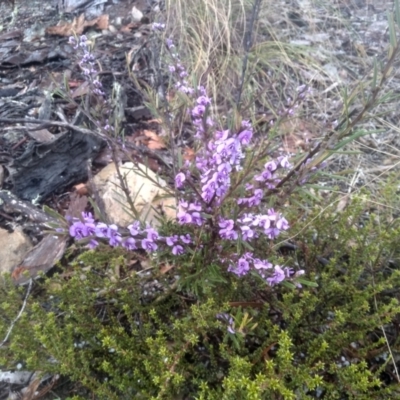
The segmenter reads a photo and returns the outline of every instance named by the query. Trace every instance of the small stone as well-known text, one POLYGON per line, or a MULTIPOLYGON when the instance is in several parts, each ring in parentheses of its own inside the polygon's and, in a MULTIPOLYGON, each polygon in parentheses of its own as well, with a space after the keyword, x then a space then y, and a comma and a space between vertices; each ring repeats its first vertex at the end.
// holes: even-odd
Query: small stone
MULTIPOLYGON (((167 184, 153 172, 144 165, 139 164, 139 168, 147 173, 148 177, 142 176, 133 163, 126 163, 120 167, 120 172, 124 177, 136 210, 139 212, 140 216, 155 227, 159 225, 156 217, 158 213, 154 210, 161 208, 165 214, 167 218, 172 219, 176 218, 176 205, 175 198, 168 195, 164 188, 167 184), (159 181, 159 185, 154 184, 159 181)), ((129 214, 129 206, 125 195, 121 188, 115 165, 114 163, 108 165, 94 177, 94 183, 104 204, 105 211, 110 221, 110 222, 122 227, 126 227, 133 222, 133 216, 129 214)))
POLYGON ((138 9, 135 7, 133 7, 132 10, 132 17, 133 21, 139 22, 141 21, 143 17, 143 13, 138 9))
POLYGON ((23 261, 25 256, 33 247, 28 237, 24 234, 20 228, 17 228, 11 233, 4 229, 0 229, 0 244, 1 242, 0 250, 0 274, 9 273, 23 261))

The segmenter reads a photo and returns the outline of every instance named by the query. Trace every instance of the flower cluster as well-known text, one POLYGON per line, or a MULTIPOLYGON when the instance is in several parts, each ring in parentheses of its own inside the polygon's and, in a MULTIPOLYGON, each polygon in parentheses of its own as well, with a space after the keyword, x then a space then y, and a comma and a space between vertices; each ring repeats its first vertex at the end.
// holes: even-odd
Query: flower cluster
POLYGON ((90 48, 87 36, 83 35, 77 38, 73 36, 69 37, 69 42, 77 52, 77 56, 79 60, 79 65, 86 81, 89 85, 91 94, 94 94, 97 102, 101 106, 101 111, 100 113, 102 122, 98 122, 102 127, 102 131, 107 134, 114 134, 114 128, 108 118, 110 116, 112 109, 104 91, 103 90, 103 86, 98 77, 99 73, 96 67, 95 58, 90 48))
MULTIPOLYGON (((263 237, 270 240, 275 239, 283 231, 289 229, 289 223, 280 213, 271 208, 264 208, 264 189, 275 188, 279 180, 280 169, 292 168, 287 158, 283 156, 267 162, 261 172, 251 174, 244 185, 245 197, 240 197, 235 194, 232 182, 237 182, 239 171, 243 170, 243 159, 253 137, 253 129, 250 121, 242 121, 238 130, 219 129, 208 113, 212 102, 203 86, 191 87, 186 79, 188 74, 174 51, 174 45, 171 39, 167 39, 166 44, 174 62, 168 68, 175 81, 175 88, 193 100, 193 106, 189 114, 196 132, 195 136, 200 148, 193 163, 187 161, 175 177, 175 185, 181 195, 177 217, 178 224, 204 228, 216 239, 219 238, 219 244, 212 243, 213 249, 216 244, 226 253, 231 255, 227 258, 220 257, 220 261, 226 264, 229 271, 241 277, 253 270, 271 286, 300 275, 303 271, 295 272, 290 268, 274 265, 267 260, 261 260, 252 253, 237 254, 233 250, 251 246, 241 244, 263 237), (236 207, 226 210, 226 200, 235 198, 236 207), (226 217, 227 213, 235 215, 234 219, 226 217), (238 242, 232 247, 231 241, 238 242)), ((142 249, 152 253, 162 248, 169 248, 173 255, 181 255, 193 241, 189 234, 163 237, 151 227, 142 228, 138 221, 128 226, 129 233, 122 234, 116 225, 108 225, 102 222, 96 223, 90 213, 84 214, 81 219, 72 219, 69 232, 73 238, 87 240, 90 248, 94 248, 99 244, 99 240, 107 241, 110 246, 121 246, 131 250, 142 249)), ((87 46, 86 39, 81 38, 79 42, 72 38, 71 43, 85 51, 81 66, 91 76, 95 71, 92 57, 87 46)), ((164 24, 154 24, 153 29, 159 31, 164 29, 164 24)), ((204 242, 201 247, 206 248, 204 242)))
POLYGON ((277 237, 282 230, 287 230, 289 227, 288 221, 279 213, 274 211, 274 209, 268 209, 267 214, 262 214, 244 213, 237 219, 236 223, 231 219, 228 220, 220 217, 219 224, 220 229, 219 234, 222 239, 235 240, 240 236, 243 241, 259 238, 262 234, 266 235, 269 239, 273 239, 277 237))
POLYGON ((81 58, 79 62, 79 66, 80 66, 84 75, 91 85, 93 93, 99 96, 104 98, 105 94, 102 90, 102 83, 97 79, 98 72, 95 65, 95 59, 90 49, 87 38, 84 34, 77 39, 72 36, 69 38, 69 42, 75 50, 81 51, 81 58))
POLYGON ((161 237, 158 232, 150 226, 142 229, 138 220, 128 226, 128 234, 121 234, 117 225, 113 224, 108 225, 102 222, 96 223, 91 213, 82 213, 82 219, 74 218, 70 220, 69 234, 77 240, 88 239, 88 248, 93 249, 99 245, 99 240, 107 241, 110 246, 114 247, 121 246, 129 250, 133 250, 142 249, 148 252, 153 252, 158 250, 162 246, 171 249, 172 254, 179 255, 185 253, 185 247, 191 244, 192 240, 189 234, 179 236, 175 235, 168 237, 161 237))
MULTIPOLYGON (((194 105, 189 114, 196 130, 195 137, 201 144, 193 165, 187 163, 175 177, 175 186, 186 198, 179 201, 178 223, 182 225, 189 224, 200 226, 211 223, 213 218, 216 223, 220 239, 224 241, 251 241, 264 235, 269 239, 275 239, 281 232, 289 229, 289 223, 280 213, 271 208, 260 214, 260 208, 264 195, 264 189, 275 188, 279 181, 279 170, 292 168, 286 156, 281 156, 266 163, 262 172, 253 176, 253 182, 245 185, 245 190, 249 193, 248 197, 241 197, 236 200, 239 208, 235 220, 223 217, 219 211, 230 192, 232 178, 235 173, 242 170, 245 149, 251 144, 253 129, 250 121, 242 121, 240 128, 237 132, 215 129, 216 124, 208 114, 211 101, 202 85, 196 88, 191 87, 185 79, 188 74, 180 62, 177 54, 172 52, 174 46, 171 40, 167 39, 167 47, 171 51, 174 62, 168 69, 176 80, 175 88, 193 98, 194 105), (215 215, 214 210, 218 210, 219 215, 215 215), (255 208, 257 212, 253 213, 250 210, 255 208), (199 190, 192 190, 194 185, 199 190), (197 178, 194 182, 193 175, 197 178)), ((274 266, 266 260, 261 260, 246 252, 243 256, 232 255, 229 260, 221 260, 229 263, 228 271, 240 276, 246 275, 252 270, 257 272, 271 286, 293 277, 294 271, 290 268, 283 268, 278 265, 274 266)))
POLYGON ((274 266, 273 264, 266 260, 262 260, 254 257, 252 253, 248 252, 239 257, 236 263, 229 266, 228 270, 234 273, 238 276, 242 276, 248 274, 252 269, 256 270, 261 277, 266 280, 267 283, 272 286, 280 283, 286 279, 291 279, 300 276, 304 274, 304 270, 297 271, 296 274, 292 268, 284 267, 277 265, 274 266))

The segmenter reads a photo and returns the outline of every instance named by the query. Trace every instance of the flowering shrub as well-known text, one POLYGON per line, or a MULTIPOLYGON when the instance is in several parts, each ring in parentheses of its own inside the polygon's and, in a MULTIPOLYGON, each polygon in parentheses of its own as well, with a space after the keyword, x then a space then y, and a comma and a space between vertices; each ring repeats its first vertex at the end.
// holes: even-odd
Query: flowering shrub
POLYGON ((90 90, 89 93, 96 98, 99 107, 98 113, 101 117, 101 121, 100 125, 102 130, 106 133, 113 133, 114 127, 110 125, 108 117, 110 116, 111 107, 108 101, 101 82, 98 77, 98 71, 96 67, 95 58, 91 50, 86 36, 83 35, 78 38, 72 36, 69 38, 69 42, 77 52, 77 55, 79 59, 79 65, 83 74, 84 78, 88 82, 90 90))
MULTIPOLYGON (((209 247, 214 248, 217 239, 226 256, 220 257, 220 262, 227 265, 227 270, 241 277, 253 270, 271 286, 286 280, 296 278, 305 272, 273 264, 267 260, 258 258, 253 251, 243 251, 247 246, 243 243, 251 243, 263 236, 270 240, 277 238, 281 232, 289 229, 289 223, 280 212, 264 206, 264 189, 273 189, 280 180, 279 175, 280 170, 292 168, 286 156, 268 161, 261 172, 256 174, 242 173, 246 149, 250 148, 253 135, 252 124, 246 120, 242 121, 237 133, 228 129, 219 130, 208 112, 212 100, 208 97, 204 87, 191 88, 186 78, 188 74, 174 51, 174 43, 168 38, 166 45, 174 61, 169 70, 175 81, 175 88, 186 95, 194 104, 189 114, 196 131, 195 136, 199 149, 193 163, 186 162, 181 167, 175 178, 175 186, 180 195, 177 222, 181 225, 192 225, 200 230, 204 229, 211 233, 208 240, 200 245, 203 249, 209 247), (234 206, 234 218, 227 217, 228 211, 231 215, 234 206), (236 198, 236 205, 232 205, 231 198, 236 198)), ((122 246, 130 250, 142 249, 153 253, 162 247, 170 248, 173 255, 183 255, 189 246, 193 246, 193 239, 189 233, 182 235, 162 236, 151 226, 142 229, 138 220, 128 227, 129 235, 122 235, 116 225, 107 225, 101 222, 96 224, 91 213, 83 214, 82 220, 72 219, 69 234, 76 239, 89 239, 88 247, 94 249, 99 243, 99 239, 107 240, 110 246, 122 246)), ((99 96, 104 97, 104 92, 100 91, 101 85, 97 80, 92 78, 94 73, 93 58, 88 50, 86 38, 81 37, 79 41, 73 38, 69 40, 83 51, 81 66, 85 75, 91 82, 99 96)), ((154 24, 154 30, 163 30, 162 24, 154 24)))
MULTIPOLYGON (((297 260, 318 283, 318 287, 301 291, 290 290, 282 285, 271 288, 251 282, 251 297, 248 291, 250 279, 239 279, 236 285, 223 285, 198 301, 175 290, 149 304, 146 299, 154 278, 144 284, 141 278, 144 274, 129 274, 134 254, 122 250, 122 246, 99 246, 96 251, 87 251, 72 260, 62 269, 62 273, 36 282, 35 296, 28 299, 25 311, 12 333, 10 343, 0 350, 1 369, 15 369, 18 361, 26 371, 41 371, 45 374, 59 374, 70 379, 68 396, 78 399, 96 398, 117 400, 123 398, 164 399, 195 398, 211 400, 224 399, 299 399, 344 398, 381 400, 398 398, 398 383, 394 369, 395 361, 388 352, 381 328, 386 330, 394 354, 400 352, 396 328, 399 324, 400 308, 398 294, 400 290, 399 252, 398 239, 400 232, 399 223, 387 225, 381 211, 365 216, 363 202, 351 201, 343 213, 335 213, 335 203, 323 214, 316 206, 302 223, 291 228, 298 241, 305 244, 304 249, 297 252, 297 260), (377 230, 376 219, 381 218, 382 226, 377 230), (328 254, 332 255, 323 264, 320 259, 328 254)), ((1 318, 0 333, 3 338, 24 301, 21 291, 10 279, 0 293, 1 318)), ((168 283, 168 275, 156 274, 159 283, 168 283)), ((397 179, 388 198, 396 199, 397 179)))
MULTIPOLYGON (((180 200, 177 224, 160 227, 160 231, 136 221, 126 229, 96 221, 90 213, 83 213, 81 218, 69 218, 68 232, 75 239, 87 242, 92 250, 62 261, 62 273, 36 280, 37 290, 28 298, 7 276, 0 292, 0 334, 9 337, 10 320, 15 328, 0 355, 1 368, 15 369, 16 361, 29 371, 40 371, 44 375, 64 376, 77 383, 67 395, 85 388, 75 399, 93 397, 101 399, 140 398, 157 399, 191 398, 204 399, 306 399, 336 398, 379 399, 398 398, 399 376, 396 357, 400 350, 398 338, 400 273, 398 240, 400 228, 391 210, 398 209, 398 177, 381 192, 383 200, 375 214, 368 192, 358 198, 349 195, 347 207, 340 213, 335 207, 340 195, 333 195, 322 212, 317 199, 311 198, 308 211, 298 224, 289 225, 269 194, 294 175, 293 188, 307 178, 307 170, 301 170, 318 151, 318 147, 292 168, 284 156, 268 160, 261 169, 248 154, 252 151, 253 127, 247 120, 230 129, 220 129, 210 115, 211 100, 202 87, 191 87, 185 79, 188 75, 173 50, 173 43, 169 39, 166 43, 175 61, 168 69, 175 78, 175 89, 193 105, 188 115, 196 131, 198 146, 196 160, 179 165, 174 184, 180 200), (195 280, 216 259, 215 266, 240 277, 253 274, 262 280, 240 279, 212 290, 212 285, 207 286, 202 297, 176 289, 177 280, 165 271, 145 268, 131 274, 137 255, 122 249, 140 249, 179 260, 178 278, 188 265, 195 280), (277 264, 265 250, 270 242, 289 229, 296 239, 295 254, 298 268, 307 268, 307 273, 319 284, 311 290, 290 291, 282 285, 270 289, 264 283, 271 285, 303 282, 297 277, 304 272, 277 264), (206 266, 194 273, 196 260, 206 266), (105 241, 109 246, 96 246, 105 241)), ((298 210, 289 208, 284 214, 293 222, 298 216, 298 210)), ((302 202, 301 191, 289 193, 294 202, 302 202)), ((162 30, 164 25, 158 24, 155 29, 162 30)))

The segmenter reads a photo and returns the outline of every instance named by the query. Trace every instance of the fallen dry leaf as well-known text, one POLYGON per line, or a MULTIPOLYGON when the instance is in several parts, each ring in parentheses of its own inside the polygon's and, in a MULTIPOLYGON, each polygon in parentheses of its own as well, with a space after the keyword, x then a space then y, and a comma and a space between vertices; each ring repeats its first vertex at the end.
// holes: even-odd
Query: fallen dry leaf
POLYGON ((81 86, 84 81, 69 80, 68 83, 68 85, 70 89, 79 87, 80 86, 81 86))
POLYGON ((162 274, 165 274, 173 268, 174 268, 174 265, 167 264, 163 265, 160 269, 160 273, 162 274))
POLYGON ((87 194, 89 193, 87 185, 83 183, 81 183, 74 186, 73 187, 75 191, 75 193, 81 196, 89 195, 87 194))
POLYGON ((194 160, 195 156, 195 154, 194 150, 188 147, 185 147, 183 151, 183 159, 190 162, 194 160))
POLYGON ((74 98, 80 97, 86 95, 87 95, 90 90, 89 86, 89 82, 85 81, 83 82, 82 82, 80 86, 79 86, 71 93, 71 97, 74 98))
POLYGON ((120 32, 125 33, 130 33, 135 29, 139 28, 141 25, 141 23, 137 22, 132 22, 120 28, 120 32))
POLYGON ((293 118, 282 122, 280 126, 282 130, 281 129, 283 140, 283 150, 287 153, 296 153, 300 149, 306 152, 309 146, 309 141, 315 137, 312 132, 316 130, 315 129, 310 122, 305 121, 298 118, 293 118))
POLYGON ((109 25, 109 16, 107 15, 102 15, 90 21, 85 22, 84 25, 86 27, 90 27, 97 26, 97 28, 103 30, 108 29, 109 25))
POLYGON ((70 23, 49 27, 46 29, 46 33, 50 35, 66 36, 81 35, 86 27, 96 27, 102 30, 108 29, 109 25, 109 15, 102 15, 90 21, 86 21, 83 13, 78 18, 74 18, 74 20, 70 23))
POLYGON ((151 131, 147 130, 144 131, 145 136, 149 138, 150 139, 148 145, 149 148, 154 150, 166 148, 162 138, 155 133, 151 131))
POLYGON ((156 150, 165 149, 166 147, 163 141, 163 139, 154 132, 149 130, 143 130, 141 135, 144 135, 147 140, 144 140, 147 142, 146 145, 149 149, 154 150, 156 150))
POLYGON ((64 24, 56 26, 46 28, 46 33, 52 35, 67 36, 76 35, 80 35, 82 34, 85 27, 85 19, 84 14, 81 14, 78 18, 74 18, 74 20, 70 23, 69 23, 64 24))

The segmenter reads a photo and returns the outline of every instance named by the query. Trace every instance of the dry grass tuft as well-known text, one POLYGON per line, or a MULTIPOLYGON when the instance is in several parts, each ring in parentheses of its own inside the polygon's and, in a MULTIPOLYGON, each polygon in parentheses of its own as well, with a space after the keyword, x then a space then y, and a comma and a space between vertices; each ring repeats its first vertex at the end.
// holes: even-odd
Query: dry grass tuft
MULTIPOLYGON (((284 1, 264 0, 257 20, 253 29, 253 44, 249 53, 249 60, 242 97, 243 117, 257 119, 263 114, 271 116, 286 106, 287 98, 293 97, 297 87, 308 83, 314 90, 292 121, 275 132, 282 140, 281 149, 295 153, 305 150, 296 145, 320 140, 343 114, 343 91, 353 92, 357 100, 352 107, 362 107, 365 90, 357 88, 360 83, 371 77, 374 59, 384 60, 387 55, 388 40, 386 11, 392 10, 388 1, 378 5, 367 0, 361 5, 351 2, 319 0, 299 1, 295 9, 284 1)), ((214 119, 228 116, 235 101, 240 82, 245 51, 243 44, 249 25, 253 4, 253 0, 167 0, 167 35, 173 37, 183 61, 195 82, 199 81, 205 86, 217 105, 214 119)), ((389 102, 378 107, 376 116, 369 115, 359 128, 372 133, 350 142, 342 152, 332 157, 331 172, 342 173, 343 181, 340 186, 345 194, 366 186, 371 190, 385 179, 389 173, 399 170, 398 130, 396 126, 400 125, 400 117, 395 111, 398 97, 394 96, 389 102)), ((398 88, 396 74, 383 92, 398 88)))

